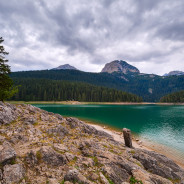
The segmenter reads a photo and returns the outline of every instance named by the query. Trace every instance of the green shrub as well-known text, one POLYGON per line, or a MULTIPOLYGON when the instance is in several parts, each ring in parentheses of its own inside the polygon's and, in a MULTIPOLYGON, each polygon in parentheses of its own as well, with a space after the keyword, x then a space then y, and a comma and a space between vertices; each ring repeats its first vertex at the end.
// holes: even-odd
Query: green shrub
POLYGON ((40 151, 37 151, 36 153, 36 157, 38 161, 38 163, 40 163, 42 158, 42 155, 40 151))
POLYGON ((131 177, 130 180, 130 184, 142 184, 144 183, 140 180, 138 180, 134 177, 131 177))

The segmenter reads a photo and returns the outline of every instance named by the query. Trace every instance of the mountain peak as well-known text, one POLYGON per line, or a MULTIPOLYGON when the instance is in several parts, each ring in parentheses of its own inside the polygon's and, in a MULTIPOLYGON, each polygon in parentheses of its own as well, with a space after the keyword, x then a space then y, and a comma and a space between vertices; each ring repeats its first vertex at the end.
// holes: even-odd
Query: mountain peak
POLYGON ((63 64, 65 65, 61 65, 55 68, 51 69, 52 70, 77 70, 75 67, 68 64, 63 64))
POLYGON ((180 75, 184 75, 184 72, 182 71, 172 71, 163 75, 166 76, 171 76, 176 75, 176 76, 180 75))
POLYGON ((101 72, 105 72, 110 73, 117 72, 125 74, 136 73, 140 73, 138 69, 135 67, 129 64, 125 61, 121 60, 115 60, 111 62, 106 64, 104 68, 103 68, 101 72))

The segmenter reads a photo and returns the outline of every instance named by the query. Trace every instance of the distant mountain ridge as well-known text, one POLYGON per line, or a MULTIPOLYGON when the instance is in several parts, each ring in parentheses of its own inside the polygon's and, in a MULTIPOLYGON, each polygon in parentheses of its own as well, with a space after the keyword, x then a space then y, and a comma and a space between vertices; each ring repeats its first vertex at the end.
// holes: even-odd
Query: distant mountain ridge
POLYGON ((166 76, 170 76, 177 75, 175 76, 184 75, 184 72, 182 71, 172 71, 163 75, 166 76))
POLYGON ((129 64, 125 61, 121 60, 115 60, 111 62, 106 64, 104 68, 103 68, 101 72, 113 73, 116 72, 124 74, 139 74, 140 72, 137 68, 129 64))
POLYGON ((182 90, 184 90, 184 75, 180 75, 162 76, 151 74, 140 73, 138 69, 124 61, 120 60, 115 60, 110 63, 106 64, 102 72, 98 73, 86 72, 78 70, 72 69, 61 69, 64 67, 59 67, 59 69, 52 70, 32 71, 12 72, 10 76, 15 80, 19 80, 24 78, 30 78, 58 80, 63 80, 80 82, 84 82, 90 84, 112 88, 116 89, 135 94, 143 98, 144 101, 149 102, 155 102, 160 100, 160 98, 170 93, 182 90))
POLYGON ((61 65, 55 68, 51 69, 52 70, 79 70, 73 66, 72 66, 68 64, 63 64, 65 65, 61 65))

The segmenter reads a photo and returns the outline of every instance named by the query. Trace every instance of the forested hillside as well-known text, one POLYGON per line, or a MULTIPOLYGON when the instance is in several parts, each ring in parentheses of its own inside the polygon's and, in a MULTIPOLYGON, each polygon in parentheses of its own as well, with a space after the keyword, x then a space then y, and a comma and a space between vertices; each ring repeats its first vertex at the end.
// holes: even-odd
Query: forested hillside
POLYGON ((19 78, 15 80, 18 80, 24 78, 51 79, 56 80, 79 81, 95 85, 107 87, 116 89, 132 93, 142 97, 144 101, 151 102, 158 102, 162 96, 174 92, 184 90, 184 76, 172 76, 164 77, 151 74, 128 75, 116 73, 111 74, 105 73, 93 73, 85 72, 74 70, 60 70, 56 71, 46 70, 41 71, 35 71, 17 72, 13 72, 11 75, 12 78, 19 78))
POLYGON ((136 95, 113 89, 111 89, 104 87, 97 86, 85 83, 77 82, 61 81, 57 80, 39 79, 32 79, 28 78, 22 79, 18 79, 14 78, 14 81, 16 85, 22 85, 19 87, 19 91, 11 100, 35 101, 61 101, 74 100, 78 101, 95 102, 141 102, 143 98, 141 98, 136 95))
POLYGON ((105 86, 113 88, 115 88, 120 84, 121 84, 120 87, 124 85, 122 84, 127 82, 122 79, 118 78, 117 77, 107 73, 96 73, 84 72, 76 70, 42 70, 40 71, 31 71, 15 72, 11 73, 11 77, 21 78, 37 78, 57 80, 62 80, 75 81, 86 82, 92 84, 101 86, 105 86))
POLYGON ((181 91, 169 94, 165 96, 160 99, 160 102, 164 102, 168 103, 166 102, 173 103, 184 103, 184 90, 181 91))

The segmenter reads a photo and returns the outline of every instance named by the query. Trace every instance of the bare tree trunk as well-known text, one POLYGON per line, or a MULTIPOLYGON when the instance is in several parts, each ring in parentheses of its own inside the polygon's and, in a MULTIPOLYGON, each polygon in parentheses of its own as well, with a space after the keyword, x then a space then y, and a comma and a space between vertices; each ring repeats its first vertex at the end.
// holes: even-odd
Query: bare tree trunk
POLYGON ((132 144, 132 140, 131 131, 129 129, 125 128, 123 128, 123 133, 125 144, 126 146, 132 148, 133 147, 132 144))

